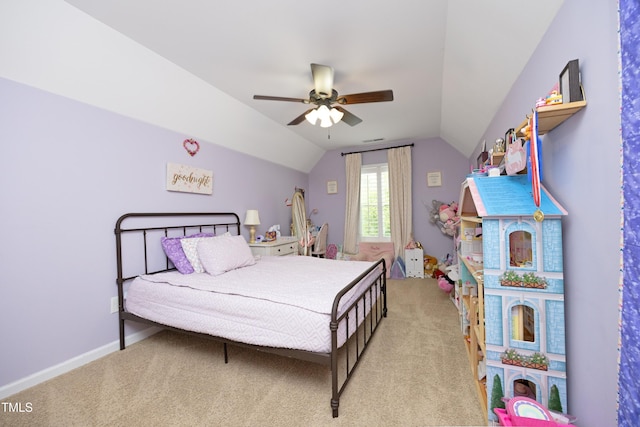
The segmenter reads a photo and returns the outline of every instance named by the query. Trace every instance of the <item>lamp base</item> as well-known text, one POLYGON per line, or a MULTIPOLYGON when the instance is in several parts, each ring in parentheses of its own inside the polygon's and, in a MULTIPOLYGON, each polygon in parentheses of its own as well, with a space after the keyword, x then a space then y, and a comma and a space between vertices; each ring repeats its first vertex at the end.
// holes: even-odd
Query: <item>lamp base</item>
POLYGON ((249 243, 255 243, 255 237, 256 231, 255 226, 250 226, 250 236, 249 243))

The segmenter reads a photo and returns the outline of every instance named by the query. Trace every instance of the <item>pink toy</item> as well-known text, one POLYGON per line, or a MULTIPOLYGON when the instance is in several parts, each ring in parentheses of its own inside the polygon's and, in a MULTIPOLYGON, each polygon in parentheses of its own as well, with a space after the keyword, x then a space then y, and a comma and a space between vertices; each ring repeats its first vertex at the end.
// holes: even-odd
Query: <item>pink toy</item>
POLYGON ((459 217, 457 213, 458 205, 455 201, 448 204, 444 203, 437 200, 433 200, 429 218, 430 218, 430 222, 438 226, 444 234, 451 236, 455 236, 455 229, 459 221, 459 217))
POLYGON ((440 221, 445 222, 450 219, 454 219, 456 218, 457 210, 458 206, 456 202, 452 202, 450 205, 442 204, 439 209, 440 221))
POLYGON ((445 234, 452 236, 455 234, 455 228, 459 222, 459 218, 457 214, 458 205, 456 202, 452 202, 450 205, 442 204, 439 209, 439 219, 442 225, 441 231, 445 234))
POLYGON ((508 427, 512 426, 529 427, 564 427, 570 425, 557 423, 550 412, 543 406, 535 400, 525 397, 513 397, 507 403, 507 409, 496 408, 492 409, 498 418, 500 425, 508 427))
POLYGON ((449 293, 453 289, 454 285, 449 282, 445 277, 444 275, 443 275, 438 278, 438 284, 439 288, 443 290, 444 292, 449 293))

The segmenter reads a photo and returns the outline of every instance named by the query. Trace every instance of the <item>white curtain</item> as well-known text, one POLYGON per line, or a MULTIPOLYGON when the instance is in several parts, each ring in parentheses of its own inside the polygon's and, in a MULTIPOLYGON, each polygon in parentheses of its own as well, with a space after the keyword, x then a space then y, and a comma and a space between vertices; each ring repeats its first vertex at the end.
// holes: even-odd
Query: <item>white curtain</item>
POLYGON ((390 194, 390 223, 392 240, 394 244, 395 256, 399 256, 403 257, 403 252, 404 246, 410 241, 412 230, 412 181, 411 158, 411 146, 388 149, 389 184, 390 194))
POLYGON ((359 226, 360 187, 362 157, 360 153, 353 153, 345 156, 346 178, 346 203, 343 252, 352 254, 357 252, 357 242, 359 226))
POLYGON ((302 241, 300 248, 301 254, 307 255, 307 244, 306 240, 308 235, 307 230, 307 224, 305 203, 303 194, 299 191, 296 191, 293 196, 292 203, 292 220, 294 227, 294 231, 298 241, 302 241))

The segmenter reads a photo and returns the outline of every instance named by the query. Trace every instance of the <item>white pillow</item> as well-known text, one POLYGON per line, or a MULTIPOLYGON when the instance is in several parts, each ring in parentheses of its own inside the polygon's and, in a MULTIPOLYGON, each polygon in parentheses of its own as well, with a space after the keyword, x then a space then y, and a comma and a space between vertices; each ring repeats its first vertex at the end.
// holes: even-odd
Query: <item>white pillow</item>
POLYGON ((195 237, 187 239, 181 239, 180 242, 184 252, 195 273, 201 273, 205 272, 205 271, 200 261, 197 249, 197 245, 200 241, 208 239, 214 239, 232 235, 228 232, 220 236, 212 237, 195 237))
POLYGON ((256 262, 250 248, 242 235, 235 236, 221 236, 221 238, 203 239, 197 244, 198 252, 203 267, 206 272, 214 276, 219 275, 231 270, 247 266, 254 265, 256 262))

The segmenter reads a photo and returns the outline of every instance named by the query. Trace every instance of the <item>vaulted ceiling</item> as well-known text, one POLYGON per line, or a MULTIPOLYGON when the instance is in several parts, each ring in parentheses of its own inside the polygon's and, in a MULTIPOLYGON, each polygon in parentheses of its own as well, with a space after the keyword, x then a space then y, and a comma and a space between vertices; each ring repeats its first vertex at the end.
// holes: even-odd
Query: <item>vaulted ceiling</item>
POLYGON ((441 137, 467 156, 471 155, 491 120, 562 4, 561 0, 490 0, 476 1, 454 0, 328 0, 313 3, 297 0, 250 1, 172 0, 66 0, 71 4, 170 61, 305 139, 326 150, 372 142, 402 141, 441 137), (310 63, 329 65, 335 69, 334 87, 341 95, 389 89, 393 89, 394 101, 348 105, 346 109, 364 121, 353 127, 341 122, 327 129, 304 122, 294 126, 286 125, 310 107, 301 103, 255 100, 253 94, 306 98, 313 87, 310 63))

